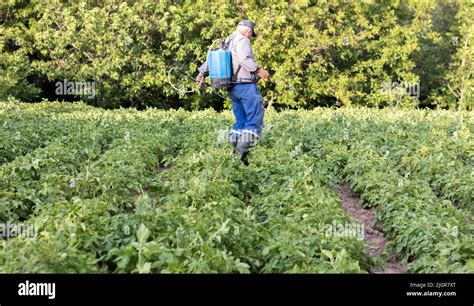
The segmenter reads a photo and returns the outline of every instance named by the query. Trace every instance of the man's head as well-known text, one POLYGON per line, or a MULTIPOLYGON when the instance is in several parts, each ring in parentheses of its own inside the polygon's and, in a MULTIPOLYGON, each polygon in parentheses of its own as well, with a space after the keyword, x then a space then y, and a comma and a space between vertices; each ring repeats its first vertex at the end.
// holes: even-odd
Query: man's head
POLYGON ((256 37, 255 30, 254 32, 255 25, 254 23, 248 20, 242 20, 237 26, 237 31, 241 33, 243 35, 250 39, 253 37, 256 37))

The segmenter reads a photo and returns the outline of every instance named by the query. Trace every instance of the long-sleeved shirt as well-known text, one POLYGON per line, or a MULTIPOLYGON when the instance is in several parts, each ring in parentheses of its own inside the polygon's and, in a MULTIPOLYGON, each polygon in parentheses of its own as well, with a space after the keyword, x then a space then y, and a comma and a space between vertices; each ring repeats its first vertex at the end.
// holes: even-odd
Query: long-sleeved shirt
MULTIPOLYGON (((225 44, 229 43, 229 51, 231 51, 232 57, 232 61, 233 71, 234 75, 238 70, 236 77, 236 83, 247 82, 254 82, 258 80, 258 77, 255 72, 261 67, 256 63, 249 39, 238 31, 234 31, 225 41, 225 44)), ((198 68, 199 72, 204 74, 208 74, 208 65, 206 61, 198 68)))

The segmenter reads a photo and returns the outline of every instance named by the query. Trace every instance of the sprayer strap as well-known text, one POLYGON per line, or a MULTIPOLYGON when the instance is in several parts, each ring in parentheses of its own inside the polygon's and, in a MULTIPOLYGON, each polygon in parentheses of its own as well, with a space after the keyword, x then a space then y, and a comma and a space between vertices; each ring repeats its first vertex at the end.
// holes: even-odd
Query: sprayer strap
MULTIPOLYGON (((229 50, 229 47, 235 37, 233 34, 228 37, 229 38, 227 42, 224 41, 223 45, 222 46, 224 50, 229 50)), ((232 73, 231 79, 233 83, 237 81, 237 77, 239 72, 241 68, 241 65, 239 65, 235 73, 232 73)))
POLYGON ((228 37, 229 39, 226 43, 224 39, 224 42, 222 44, 222 48, 226 50, 228 50, 230 45, 234 38, 234 35, 233 34, 228 37))
POLYGON ((235 82, 237 81, 237 77, 239 72, 241 68, 241 65, 239 65, 235 73, 232 74, 232 81, 235 82))

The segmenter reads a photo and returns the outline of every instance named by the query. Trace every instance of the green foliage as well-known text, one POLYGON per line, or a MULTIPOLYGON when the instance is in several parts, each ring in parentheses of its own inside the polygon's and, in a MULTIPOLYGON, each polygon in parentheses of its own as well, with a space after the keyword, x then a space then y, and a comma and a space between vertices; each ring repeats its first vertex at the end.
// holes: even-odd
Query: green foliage
POLYGON ((347 180, 362 199, 365 206, 375 209, 376 217, 389 241, 388 252, 400 253, 410 272, 472 272, 473 206, 473 114, 466 112, 349 108, 334 110, 319 108, 309 111, 267 112, 265 131, 257 147, 251 150, 248 168, 230 154, 231 149, 219 133, 230 126, 232 114, 227 111, 220 113, 210 110, 196 112, 152 110, 141 111, 120 109, 106 111, 80 103, 38 103, 1 102, 0 117, 5 123, 5 133, 0 142, 4 159, 0 169, 0 223, 20 223, 37 227, 37 237, 23 236, 0 240, 0 272, 198 273, 364 273, 372 266, 381 262, 381 258, 368 256, 364 251, 366 244, 354 235, 341 236, 328 234, 327 225, 353 223, 352 219, 343 209, 333 187, 347 180), (18 143, 14 140, 18 131, 39 131, 18 143), (62 132, 48 134, 39 130, 53 127, 62 132))
MULTIPOLYGON (((272 79, 260 82, 264 100, 277 107, 309 107, 331 105, 341 106, 360 105, 379 107, 390 106, 414 107, 421 106, 472 109, 472 3, 464 0, 440 1, 436 0, 362 1, 178 1, 137 0, 124 2, 108 1, 8 1, 0 5, 0 21, 3 25, 0 34, 0 97, 13 96, 26 100, 35 100, 41 87, 44 96, 54 96, 54 84, 65 79, 77 82, 96 82, 95 98, 79 97, 90 104, 107 108, 128 107, 145 107, 201 109, 210 106, 220 110, 229 104, 207 90, 191 94, 178 93, 168 84, 167 77, 170 67, 180 67, 189 75, 195 75, 197 66, 206 58, 206 53, 212 41, 230 35, 239 19, 248 18, 256 21, 259 37, 254 43, 254 51, 259 62, 271 72, 272 79), (420 99, 380 91, 386 82, 420 83, 421 91, 420 99), (456 46, 452 43, 454 38, 458 39, 456 46)), ((185 86, 190 86, 192 81, 181 75, 178 80, 185 86)))
MULTIPOLYGON (((0 52, 0 99, 4 99, 10 97, 14 97, 23 100, 31 100, 38 97, 40 89, 35 87, 30 83, 28 82, 28 78, 32 73, 33 70, 24 49, 19 50, 11 53, 5 52, 0 52)), ((3 50, 0 40, 0 50, 3 50)))
MULTIPOLYGON (((472 19, 474 12, 474 4, 469 1, 461 1, 461 8, 456 16, 456 21, 459 26, 456 30, 458 36, 454 36, 458 45, 455 55, 450 64, 452 68, 447 75, 447 81, 440 90, 442 94, 446 97, 444 105, 452 108, 473 110, 474 106, 474 79, 473 75, 474 67, 474 23, 472 19)), ((442 99, 440 96, 438 99, 442 99)))

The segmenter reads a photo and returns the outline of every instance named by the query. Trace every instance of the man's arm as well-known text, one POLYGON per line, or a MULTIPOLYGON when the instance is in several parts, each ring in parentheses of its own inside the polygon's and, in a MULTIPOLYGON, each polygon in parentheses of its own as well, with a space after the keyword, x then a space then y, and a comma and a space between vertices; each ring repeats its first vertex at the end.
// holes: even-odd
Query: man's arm
POLYGON ((209 69, 208 65, 207 60, 198 68, 199 73, 204 74, 202 75, 207 75, 209 73, 209 69))
POLYGON ((199 73, 197 77, 196 78, 196 83, 200 86, 205 83, 205 78, 209 73, 209 69, 208 65, 207 60, 198 68, 199 73))

